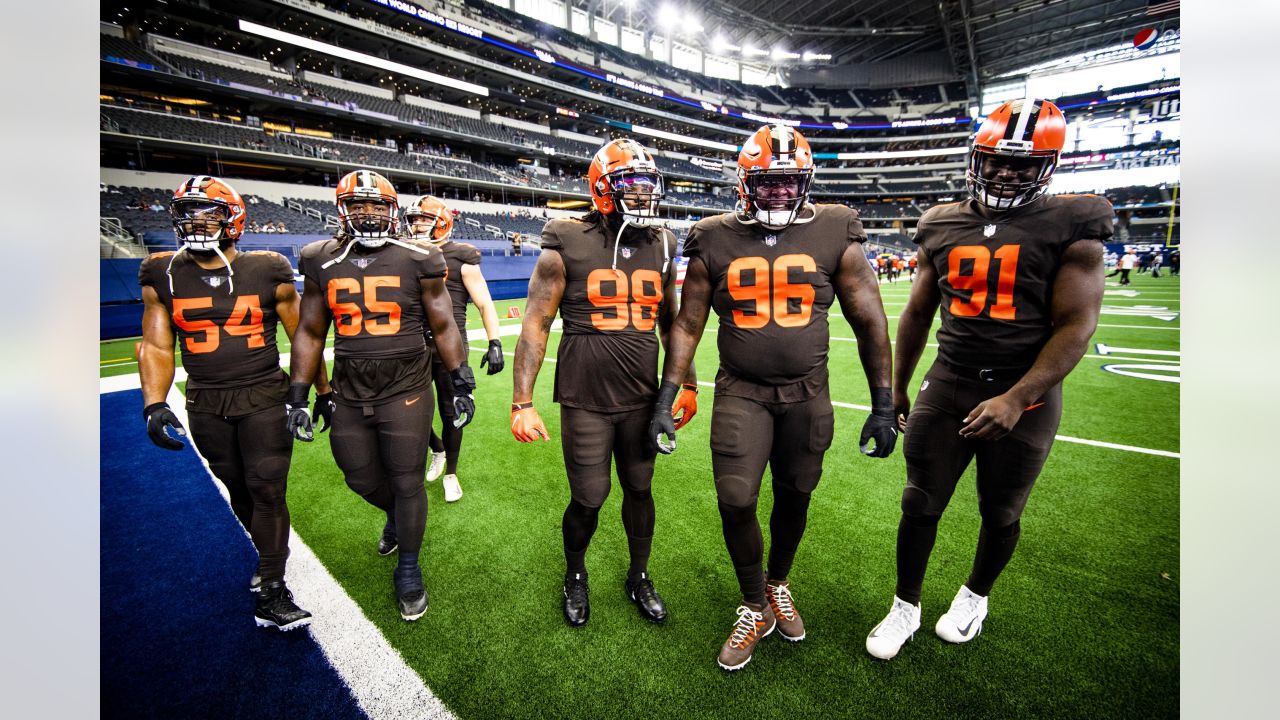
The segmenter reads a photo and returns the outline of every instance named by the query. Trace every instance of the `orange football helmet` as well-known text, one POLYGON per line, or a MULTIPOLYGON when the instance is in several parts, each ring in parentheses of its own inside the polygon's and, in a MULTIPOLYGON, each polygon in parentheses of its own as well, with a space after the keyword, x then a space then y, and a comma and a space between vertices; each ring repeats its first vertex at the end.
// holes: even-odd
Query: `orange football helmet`
POLYGON ((217 249, 225 242, 233 242, 239 239, 243 233, 247 216, 245 203, 237 191, 221 179, 206 175, 198 175, 185 180, 175 191, 170 202, 170 213, 177 236, 187 248, 199 251, 209 251, 217 249), (209 230, 216 224, 216 230, 209 230))
POLYGON ((969 192, 974 200, 993 210, 1006 210, 1024 205, 1036 199, 1048 188, 1066 139, 1066 120, 1060 109, 1047 100, 1027 98, 1003 103, 984 120, 976 135, 970 153, 966 179, 969 192))
POLYGON ((446 241, 451 235, 454 223, 453 213, 445 202, 439 198, 432 196, 424 196, 416 203, 406 208, 404 212, 407 231, 416 238, 438 243, 446 241), (426 222, 432 225, 431 230, 424 236, 420 237, 415 234, 414 225, 426 222))
POLYGON ((770 229, 780 230, 796 222, 807 201, 814 174, 813 156, 809 143, 798 130, 784 125, 766 125, 758 129, 744 144, 739 152, 738 169, 739 215, 770 229))
POLYGON ((633 225, 648 226, 658 223, 658 206, 664 195, 663 179, 652 154, 637 142, 628 138, 618 138, 607 143, 597 151, 589 167, 588 182, 593 205, 602 214, 609 215, 618 212, 633 225))
POLYGON ((342 230, 366 247, 379 247, 399 231, 399 208, 398 195, 392 184, 380 174, 367 170, 358 170, 347 174, 339 182, 336 192, 338 215, 342 230), (378 212, 351 213, 348 208, 350 204, 362 201, 380 203, 385 208, 378 212))

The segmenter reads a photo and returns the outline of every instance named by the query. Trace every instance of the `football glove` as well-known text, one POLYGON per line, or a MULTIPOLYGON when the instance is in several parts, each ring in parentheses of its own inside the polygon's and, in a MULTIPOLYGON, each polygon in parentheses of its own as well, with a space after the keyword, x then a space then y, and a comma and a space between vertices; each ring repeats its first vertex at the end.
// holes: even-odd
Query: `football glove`
POLYGON ((667 381, 662 383, 654 408, 652 417, 648 430, 648 441, 659 453, 670 454, 676 450, 676 426, 673 417, 672 406, 679 388, 676 384, 667 381), (662 440, 663 434, 671 441, 669 445, 662 440))
POLYGON ((486 353, 479 363, 483 369, 488 364, 487 374, 491 375, 499 373, 504 369, 505 363, 502 346, 500 339, 494 339, 489 341, 489 347, 486 353))
POLYGON ((697 398, 698 388, 696 384, 686 383, 681 386, 683 391, 679 394, 672 410, 672 414, 674 421, 674 429, 679 430, 687 424, 697 413, 697 398))
POLYGON ((522 404, 512 404, 511 417, 511 432, 516 439, 523 443, 533 442, 540 439, 545 441, 549 440, 549 433, 538 412, 531 402, 522 404))
POLYGON ((317 432, 326 432, 332 423, 332 419, 336 406, 332 398, 333 394, 331 390, 330 392, 316 395, 312 412, 312 416, 319 419, 320 425, 317 432))
POLYGON ((167 428, 171 427, 178 435, 186 437, 187 432, 166 402, 159 402, 147 406, 143 411, 143 417, 146 422, 148 435, 153 443, 161 448, 171 450, 181 450, 186 444, 168 435, 167 428))
POLYGON ((891 454, 896 444, 898 430, 894 415, 894 409, 891 390, 887 388, 874 388, 872 392, 872 412, 863 425, 860 437, 860 448, 862 453, 871 457, 884 458, 891 454), (874 439, 874 447, 869 443, 874 439))
POLYGON ((310 443, 314 438, 312 421, 307 408, 307 397, 310 385, 303 383, 289 385, 286 398, 287 428, 290 434, 297 440, 310 443))
POLYGON ((472 392, 476 386, 473 372, 468 365, 464 364, 449 372, 454 392, 453 404, 456 416, 453 422, 454 428, 463 428, 473 420, 475 409, 475 404, 472 392))

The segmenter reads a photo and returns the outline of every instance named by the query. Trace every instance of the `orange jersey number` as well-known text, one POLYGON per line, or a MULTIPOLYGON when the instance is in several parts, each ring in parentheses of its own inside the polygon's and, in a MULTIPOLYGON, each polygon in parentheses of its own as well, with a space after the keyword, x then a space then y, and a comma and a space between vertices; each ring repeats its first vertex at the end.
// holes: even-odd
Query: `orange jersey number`
POLYGON ((772 319, 781 327, 803 327, 810 322, 815 291, 809 282, 790 282, 790 273, 793 268, 806 272, 816 272, 816 263, 812 257, 804 254, 788 254, 775 259, 771 273, 769 263, 765 258, 756 256, 736 258, 728 267, 726 280, 728 293, 735 301, 751 303, 750 311, 734 309, 732 319, 735 326, 745 329, 760 329, 772 319), (791 310, 792 303, 797 304, 797 310, 791 310), (750 283, 745 282, 749 271, 750 283))
POLYGON ((593 327, 604 332, 624 330, 629 324, 639 331, 646 332, 653 330, 657 316, 659 305, 663 298, 662 278, 658 272, 650 269, 639 269, 633 272, 629 278, 624 272, 602 268, 591 271, 586 281, 587 297, 592 306, 612 310, 612 314, 604 312, 591 313, 593 327))
POLYGON ((327 290, 328 303, 335 320, 336 332, 342 336, 356 336, 363 330, 374 336, 394 335, 400 330, 402 310, 399 304, 393 301, 380 301, 377 297, 378 288, 384 287, 399 288, 400 276, 366 276, 362 282, 354 278, 336 278, 329 280, 327 290), (350 295, 364 294, 366 310, 371 313, 385 313, 386 317, 380 322, 374 318, 364 319, 364 314, 357 302, 341 302, 338 297, 339 290, 350 295))
MULTIPOLYGON (((213 297, 197 298, 173 298, 173 323, 189 334, 204 333, 204 338, 186 337, 184 347, 188 352, 199 354, 214 352, 219 347, 220 341, 219 327, 213 320, 190 319, 185 316, 188 311, 213 307, 213 297)), ((223 329, 231 336, 247 336, 249 348, 263 347, 265 343, 262 324, 263 314, 258 295, 242 295, 237 297, 232 313, 223 329)))
MULTIPOLYGON (((949 307, 950 314, 959 317, 972 317, 980 315, 987 305, 990 263, 992 254, 984 245, 953 247, 948 256, 948 284, 957 291, 967 290, 972 292, 967 302, 953 297, 949 307), (968 272, 962 272, 963 260, 972 260, 972 266, 968 272)), ((1016 315, 1013 299, 1020 245, 1013 244, 1000 247, 993 255, 1000 263, 995 304, 991 306, 989 314, 993 319, 1014 320, 1016 315)))

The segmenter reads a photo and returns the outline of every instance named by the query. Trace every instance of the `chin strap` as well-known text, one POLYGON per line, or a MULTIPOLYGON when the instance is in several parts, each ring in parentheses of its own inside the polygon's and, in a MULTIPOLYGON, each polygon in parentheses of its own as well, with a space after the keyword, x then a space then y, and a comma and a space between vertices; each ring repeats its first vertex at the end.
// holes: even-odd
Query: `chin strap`
POLYGON ((615 237, 613 252, 613 257, 612 268, 616 273, 617 267, 617 259, 619 250, 620 240, 624 231, 631 223, 631 222, 624 212, 621 225, 615 237))
MULTIPOLYGON (((233 278, 234 272, 229 261, 219 246, 215 245, 213 251, 222 261, 228 272, 228 293, 231 294, 234 290, 234 283, 233 278)), ((179 254, 190 249, 188 244, 185 241, 174 254, 166 267, 166 274, 169 286, 171 297, 174 291, 172 272, 172 266, 179 254)))
MULTIPOLYGON (((406 249, 410 251, 426 255, 431 253, 422 247, 396 238, 389 237, 385 239, 385 243, 398 246, 406 249)), ((321 265, 321 269, 326 269, 345 260, 358 240, 353 238, 348 240, 347 244, 343 252, 337 257, 321 265)))

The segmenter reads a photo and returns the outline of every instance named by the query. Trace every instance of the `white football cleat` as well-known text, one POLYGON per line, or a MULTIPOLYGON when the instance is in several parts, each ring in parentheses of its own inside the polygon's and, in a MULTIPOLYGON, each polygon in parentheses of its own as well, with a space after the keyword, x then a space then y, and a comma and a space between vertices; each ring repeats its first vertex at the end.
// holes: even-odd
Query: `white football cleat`
POLYGON ((438 453, 433 452, 426 476, 426 482, 430 483, 433 482, 443 474, 446 464, 446 453, 442 452, 438 453))
POLYGON ((921 609, 919 605, 913 605, 902 600, 895 596, 891 610, 884 620, 869 633, 866 642, 866 648, 869 654, 883 660, 889 660, 896 656, 901 648, 921 626, 921 609))
POLYGON ((444 491, 444 495, 446 502, 451 503, 460 500, 463 494, 456 474, 444 475, 442 480, 444 491))
POLYGON ((936 623, 935 632, 943 640, 953 643, 963 643, 971 640, 980 634, 983 622, 988 613, 988 597, 974 594, 967 586, 962 586, 955 597, 948 611, 936 623))

